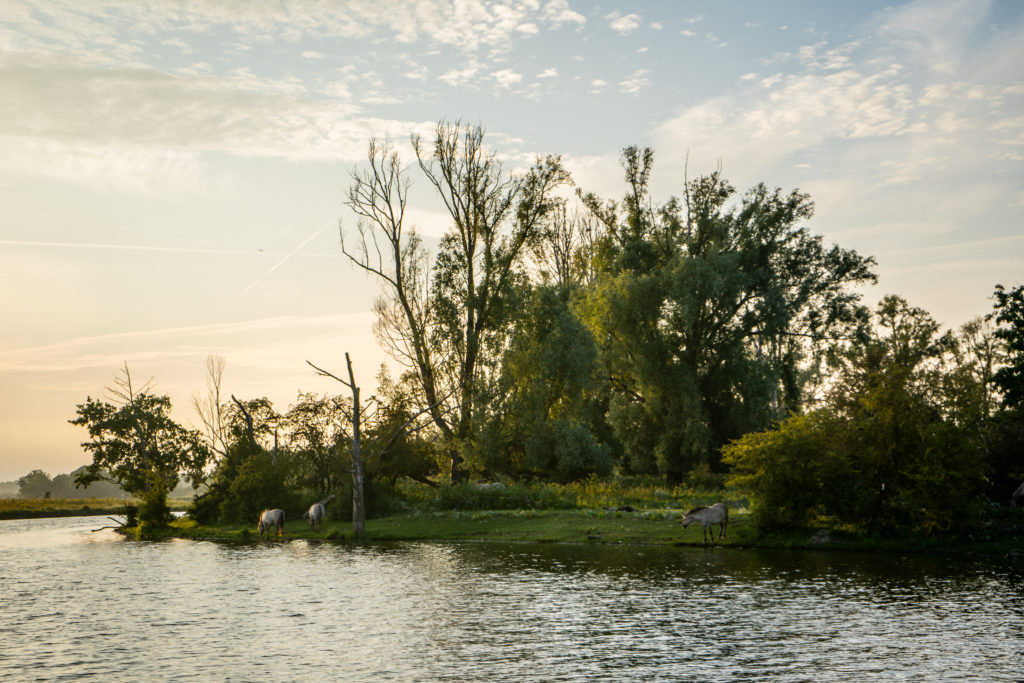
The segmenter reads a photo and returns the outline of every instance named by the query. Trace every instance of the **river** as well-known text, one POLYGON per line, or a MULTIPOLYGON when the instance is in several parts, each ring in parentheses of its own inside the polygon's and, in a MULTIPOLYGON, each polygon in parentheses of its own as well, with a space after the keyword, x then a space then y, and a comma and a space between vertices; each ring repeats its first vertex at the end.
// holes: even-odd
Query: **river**
POLYGON ((235 544, 189 541, 135 542, 108 531, 92 532, 105 518, 72 518, 0 521, 0 680, 421 681, 633 681, 1024 680, 1024 570, 1019 563, 880 554, 477 543, 412 543, 349 545, 302 541, 235 544))

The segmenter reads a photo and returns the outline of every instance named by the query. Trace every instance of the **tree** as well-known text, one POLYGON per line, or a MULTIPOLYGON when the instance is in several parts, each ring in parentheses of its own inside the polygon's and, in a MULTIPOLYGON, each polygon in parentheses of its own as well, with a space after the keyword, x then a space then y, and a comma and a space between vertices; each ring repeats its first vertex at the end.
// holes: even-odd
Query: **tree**
POLYGON ((23 498, 39 498, 48 497, 53 489, 53 482, 49 474, 40 469, 35 469, 17 480, 19 491, 19 495, 23 498))
POLYGON ((374 420, 380 413, 374 409, 379 404, 373 396, 365 404, 361 399, 361 390, 355 380, 350 357, 347 351, 345 355, 348 380, 343 379, 306 361, 319 375, 333 379, 348 387, 352 394, 348 426, 352 446, 347 470, 352 477, 352 512, 353 532, 356 537, 362 537, 365 533, 366 506, 365 501, 365 465, 368 460, 379 458, 384 455, 400 436, 408 430, 419 417, 434 410, 437 406, 429 406, 418 412, 388 435, 379 431, 375 437, 365 438, 364 425, 367 418, 374 420))
POLYGON ((344 409, 344 402, 341 398, 299 392, 297 403, 291 406, 283 418, 283 424, 288 429, 289 445, 296 463, 302 470, 303 483, 311 485, 317 492, 320 498, 326 497, 331 491, 339 473, 341 462, 339 450, 342 437, 342 426, 339 419, 339 409, 344 409))
POLYGON ((182 474, 194 483, 201 480, 203 470, 209 459, 209 452, 198 432, 184 429, 170 417, 171 403, 169 397, 148 393, 148 383, 140 389, 134 386, 126 364, 112 386, 107 388, 113 399, 113 403, 90 398, 76 408, 78 417, 68 422, 87 428, 89 440, 82 443, 83 449, 92 454, 93 462, 77 475, 76 484, 84 486, 99 480, 116 481, 125 491, 141 499, 140 520, 160 526, 168 521, 167 493, 175 488, 182 474))
POLYGON ((270 400, 264 397, 242 401, 230 394, 231 403, 223 405, 220 409, 223 427, 226 432, 223 442, 224 454, 216 463, 213 471, 205 480, 209 487, 207 491, 196 498, 189 510, 190 516, 202 523, 217 521, 242 522, 250 519, 265 507, 285 507, 288 497, 285 480, 288 469, 279 460, 274 436, 282 419, 270 400))
POLYGON ((971 519, 971 505, 985 484, 986 451, 979 439, 976 419, 963 420, 965 412, 943 393, 958 384, 945 381, 949 373, 957 373, 954 336, 940 331, 939 326, 926 312, 895 296, 886 296, 856 336, 836 344, 830 356, 832 389, 823 408, 807 415, 792 415, 768 432, 747 434, 724 448, 725 460, 732 468, 732 483, 750 491, 758 523, 765 526, 803 525, 820 513, 879 533, 905 528, 928 533, 965 527, 971 519))
POLYGON ((1000 364, 993 376, 993 382, 1002 396, 1002 409, 994 415, 991 424, 992 495, 999 501, 1005 501, 1024 479, 1024 284, 1007 291, 1002 285, 997 285, 994 294, 995 301, 993 314, 997 327, 993 334, 999 342, 1000 364))
POLYGON ((207 368, 206 391, 205 397, 194 393, 192 400, 193 406, 201 421, 207 446, 218 457, 222 458, 226 456, 229 432, 226 415, 227 405, 221 394, 221 388, 226 361, 222 356, 208 355, 206 364, 207 368))
POLYGON ((594 422, 603 418, 595 398, 603 388, 596 345, 588 330, 569 308, 570 289, 568 283, 561 286, 537 285, 525 300, 524 310, 511 330, 508 348, 502 359, 502 389, 487 410, 484 434, 477 457, 480 467, 489 472, 517 476, 533 476, 565 481, 577 480, 592 474, 604 475, 610 473, 613 463, 611 449, 597 438, 594 422))
POLYGON ((716 172, 685 183, 683 201, 673 197, 658 207, 651 202, 648 189, 654 156, 650 149, 624 149, 622 160, 629 191, 621 203, 605 202, 588 193, 582 200, 605 228, 597 246, 597 282, 587 295, 584 318, 598 343, 613 386, 608 418, 626 449, 626 469, 642 472, 659 472, 676 482, 693 466, 714 461, 721 445, 744 433, 766 428, 772 421, 804 407, 806 374, 813 366, 822 341, 839 335, 854 318, 859 296, 854 287, 874 280, 873 260, 835 246, 827 247, 802 224, 813 216, 813 204, 806 194, 756 186, 729 207, 736 190, 716 172))
POLYGON ((529 245, 539 237, 543 222, 555 205, 553 191, 568 178, 558 158, 539 160, 525 175, 507 175, 494 153, 484 149, 482 128, 440 122, 431 144, 415 135, 412 141, 419 167, 442 200, 453 223, 441 241, 432 269, 418 235, 403 227, 409 182, 403 175, 397 152, 372 140, 368 149, 369 171, 353 175, 347 204, 360 218, 355 252, 342 248, 354 264, 379 278, 384 293, 376 305, 378 338, 397 361, 417 374, 424 403, 434 406, 430 415, 444 439, 450 460, 449 475, 452 482, 466 479, 462 453, 472 441, 483 398, 489 395, 505 341, 504 326, 514 308, 515 285, 523 279, 521 267, 529 245))
POLYGON ((1008 291, 1001 285, 997 285, 994 294, 995 302, 995 319, 998 327, 994 335, 1005 344, 1006 363, 996 371, 993 380, 1004 394, 1004 403, 1009 407, 1024 409, 1024 285, 1020 285, 1008 291))

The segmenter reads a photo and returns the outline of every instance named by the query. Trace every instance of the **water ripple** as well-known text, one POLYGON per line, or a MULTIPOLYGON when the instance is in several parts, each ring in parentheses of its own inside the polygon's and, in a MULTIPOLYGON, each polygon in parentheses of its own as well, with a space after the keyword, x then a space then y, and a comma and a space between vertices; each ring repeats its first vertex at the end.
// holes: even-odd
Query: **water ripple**
POLYGON ((475 544, 401 544, 357 547, 306 542, 224 545, 206 542, 127 542, 109 532, 89 533, 99 519, 0 521, 0 680, 339 680, 456 681, 479 680, 607 681, 768 680, 776 681, 885 680, 1015 680, 1024 669, 1024 600, 1019 566, 975 562, 959 565, 940 558, 810 553, 475 544))

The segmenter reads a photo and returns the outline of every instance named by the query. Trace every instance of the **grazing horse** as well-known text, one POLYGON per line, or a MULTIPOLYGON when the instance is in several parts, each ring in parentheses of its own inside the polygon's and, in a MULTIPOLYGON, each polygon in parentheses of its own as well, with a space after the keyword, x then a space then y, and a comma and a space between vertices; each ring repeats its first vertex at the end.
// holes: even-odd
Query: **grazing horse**
POLYGON ((698 507, 693 509, 684 515, 683 522, 684 529, 694 522, 699 522, 702 526, 704 533, 704 544, 707 545, 707 530, 711 526, 711 538, 713 544, 715 539, 713 525, 720 524, 720 531, 719 538, 724 538, 728 522, 728 511, 727 506, 723 503, 717 503, 709 507, 698 507))
POLYGON ((319 532, 326 513, 324 505, 318 502, 311 506, 306 514, 310 529, 319 532))
POLYGON ((285 522, 285 514, 283 510, 279 509, 270 509, 262 511, 258 527, 258 532, 261 537, 269 533, 271 527, 276 525, 278 537, 283 536, 283 530, 285 522))
POLYGON ((308 520, 310 528, 318 532, 320 531, 322 523, 326 514, 325 505, 334 500, 335 495, 331 494, 326 498, 312 505, 304 515, 308 520))

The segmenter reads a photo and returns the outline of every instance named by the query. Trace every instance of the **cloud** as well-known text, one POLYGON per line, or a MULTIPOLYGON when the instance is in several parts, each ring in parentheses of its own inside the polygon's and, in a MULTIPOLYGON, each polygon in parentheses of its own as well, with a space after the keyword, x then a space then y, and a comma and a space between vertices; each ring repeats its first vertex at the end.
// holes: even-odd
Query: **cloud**
POLYGON ((608 87, 608 83, 601 79, 593 79, 590 81, 591 91, 593 93, 598 93, 603 91, 608 87))
POLYGON ((516 84, 521 83, 523 75, 510 69, 505 69, 492 73, 491 76, 495 81, 497 85, 500 89, 507 89, 516 84))
MULTIPOLYGON (((186 357, 201 358, 212 349, 231 358, 232 363, 249 361, 263 367, 280 367, 282 361, 273 359, 271 349, 264 344, 278 345, 285 342, 300 347, 302 338, 321 337, 344 328, 370 328, 375 314, 367 312, 318 316, 280 316, 235 322, 160 328, 71 338, 42 345, 0 351, 0 372, 64 372, 89 368, 116 368, 127 362, 131 365, 151 365, 159 359, 186 357), (252 344, 253 339, 265 340, 259 346, 252 344)), ((297 353, 287 355, 287 364, 301 365, 302 349, 295 349, 297 353)))
POLYGON ((650 85, 650 80, 646 77, 650 70, 642 69, 633 73, 630 77, 619 84, 620 90, 629 94, 635 94, 650 85))
POLYGON ((617 10, 606 15, 605 18, 609 21, 609 25, 611 29, 623 35, 627 35, 638 27, 643 19, 639 15, 632 13, 624 16, 617 10))
POLYGON ((564 24, 571 23, 582 25, 586 23, 586 19, 583 15, 576 12, 569 7, 567 0, 552 0, 545 5, 541 17, 553 27, 558 28, 564 24))
POLYGON ((453 87, 475 87, 475 83, 478 75, 482 72, 482 66, 474 61, 468 64, 464 68, 458 69, 452 69, 439 76, 438 79, 453 87))
MULTIPOLYGON (((208 184, 201 174, 201 155, 215 152, 247 157, 263 157, 299 160, 359 160, 368 136, 406 137, 412 124, 364 117, 342 83, 333 89, 334 96, 311 92, 300 82, 288 77, 272 80, 258 78, 244 68, 225 76, 177 76, 146 68, 95 69, 71 59, 49 59, 27 64, 8 59, 0 65, 0 79, 5 83, 5 97, 0 99, 0 119, 3 123, 4 154, 0 158, 0 167, 133 191, 162 186, 168 189, 193 188, 208 184)), ((323 92, 332 92, 330 84, 323 84, 323 92)))
MULTIPOLYGON (((382 0, 319 4, 307 10, 271 0, 257 0, 245 3, 226 3, 209 0, 176 1, 150 0, 98 0, 85 5, 69 0, 27 0, 6 8, 6 23, 16 29, 2 32, 7 52, 58 53, 77 56, 99 64, 134 64, 144 51, 146 37, 167 32, 186 45, 182 36, 194 36, 201 40, 215 33, 229 36, 222 42, 240 51, 267 44, 297 45, 309 40, 384 41, 408 44, 427 41, 467 54, 508 51, 521 37, 536 35, 544 26, 556 29, 566 24, 584 25, 586 18, 571 8, 566 0, 553 0, 541 7, 539 2, 508 4, 477 0, 464 0, 454 3, 447 0, 382 0), (123 40, 126 33, 141 36, 141 40, 123 40)), ((306 50, 309 59, 316 59, 314 50, 306 50)))
POLYGON ((536 77, 542 79, 550 78, 554 78, 558 76, 558 72, 556 68, 552 67, 553 68, 548 68, 536 75, 536 77))

